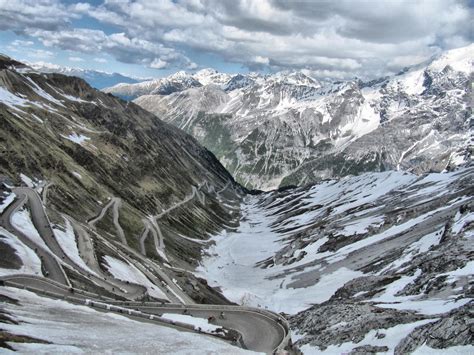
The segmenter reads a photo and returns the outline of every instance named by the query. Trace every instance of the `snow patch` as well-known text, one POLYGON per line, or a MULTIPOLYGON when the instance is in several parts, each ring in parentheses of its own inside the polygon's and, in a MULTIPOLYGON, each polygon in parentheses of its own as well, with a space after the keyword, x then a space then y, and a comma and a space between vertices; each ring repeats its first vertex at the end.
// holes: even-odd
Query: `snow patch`
POLYGON ((77 265, 81 268, 92 274, 96 275, 97 274, 88 267, 80 256, 73 227, 69 221, 64 217, 65 223, 65 228, 64 232, 61 228, 63 227, 55 226, 53 227, 53 231, 56 239, 61 248, 70 259, 77 265))
POLYGON ((137 284, 142 285, 147 288, 149 295, 161 299, 168 299, 168 297, 163 293, 159 287, 155 285, 139 270, 134 266, 126 262, 117 259, 110 256, 105 256, 104 258, 107 264, 107 269, 115 278, 137 284))
POLYGON ((14 274, 21 274, 42 275, 41 266, 41 262, 37 255, 28 247, 19 240, 15 235, 0 227, 0 241, 1 241, 11 246, 15 250, 15 254, 20 258, 22 262, 22 266, 18 269, 10 269, 0 268, 0 275, 3 276, 14 274))
POLYGON ((11 222, 13 226, 28 237, 32 241, 36 244, 44 249, 49 251, 49 249, 35 227, 31 219, 30 213, 27 209, 23 209, 16 212, 11 216, 11 222))
POLYGON ((2 202, 0 204, 0 214, 2 214, 5 209, 13 202, 16 196, 14 193, 11 193, 4 197, 2 202))
POLYGON ((61 135, 62 137, 71 141, 77 144, 82 145, 85 141, 90 140, 90 137, 85 136, 81 134, 79 134, 79 135, 74 132, 73 132, 67 136, 61 135))
POLYGON ((20 176, 20 177, 22 181, 26 186, 30 188, 34 188, 35 186, 35 184, 31 178, 26 175, 21 173, 20 176))

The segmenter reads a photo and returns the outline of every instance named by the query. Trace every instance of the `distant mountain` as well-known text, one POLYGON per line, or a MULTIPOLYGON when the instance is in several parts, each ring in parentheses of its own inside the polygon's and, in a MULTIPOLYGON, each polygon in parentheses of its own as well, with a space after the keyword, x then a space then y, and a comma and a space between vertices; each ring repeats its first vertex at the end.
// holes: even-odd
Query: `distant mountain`
POLYGON ((32 68, 40 72, 51 73, 57 73, 69 76, 75 76, 85 80, 93 87, 97 89, 101 89, 121 83, 137 83, 146 79, 135 78, 116 73, 111 73, 100 71, 77 68, 68 67, 42 62, 41 62, 27 64, 32 68))
POLYGON ((213 69, 208 68, 199 71, 193 74, 180 71, 167 77, 150 80, 135 84, 121 83, 114 86, 103 89, 104 92, 111 93, 119 97, 130 100, 143 95, 166 95, 192 88, 210 85, 215 85, 223 87, 227 84, 232 77, 233 76, 225 73, 220 73, 213 69))
POLYGON ((473 125, 470 99, 474 45, 445 52, 422 66, 409 68, 397 75, 367 82, 356 80, 332 83, 320 82, 300 72, 284 72, 263 76, 238 74, 222 85, 206 85, 167 95, 145 95, 134 100, 137 104, 190 133, 215 154, 240 183, 250 188, 270 189, 291 184, 304 184, 322 179, 370 171, 401 169, 419 173, 430 171, 441 171, 469 161, 473 147, 473 125))

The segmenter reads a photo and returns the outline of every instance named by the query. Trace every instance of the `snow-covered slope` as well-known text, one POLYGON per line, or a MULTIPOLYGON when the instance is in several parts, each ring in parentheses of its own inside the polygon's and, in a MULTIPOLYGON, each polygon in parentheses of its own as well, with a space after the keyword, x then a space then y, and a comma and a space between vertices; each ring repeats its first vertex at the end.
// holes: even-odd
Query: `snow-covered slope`
MULTIPOLYGON (((219 234, 197 272, 212 285, 221 288, 225 296, 237 303, 263 307, 292 314, 292 323, 300 338, 299 343, 309 353, 325 350, 330 354, 350 351, 358 347, 368 345, 386 346, 391 353, 396 347, 406 353, 424 344, 436 348, 467 345, 473 339, 467 335, 468 310, 472 303, 474 217, 473 206, 474 167, 447 173, 439 173, 422 176, 396 171, 363 174, 359 176, 325 181, 310 187, 293 189, 249 197, 242 207, 243 214, 239 228, 235 232, 219 234), (444 335, 460 334, 452 337, 444 335)), ((370 349, 358 349, 365 354, 370 349)))
POLYGON ((283 72, 266 76, 250 75, 236 75, 223 86, 210 90, 205 86, 188 95, 186 91, 165 96, 149 96, 135 100, 139 105, 192 134, 215 154, 244 186, 270 190, 281 185, 302 184, 321 179, 372 170, 400 169, 418 172, 441 171, 469 160, 472 143, 472 132, 470 96, 470 80, 474 55, 474 45, 445 52, 427 64, 409 69, 400 74, 366 83, 357 80, 333 83, 319 82, 300 72, 283 72))
MULTIPOLYGON (((2 305, 2 315, 14 315, 15 322, 2 323, 2 330, 18 335, 16 341, 8 342, 11 348, 23 354, 43 354, 60 353, 64 354, 83 353, 95 354, 102 353, 147 353, 190 354, 195 349, 203 349, 209 354, 257 354, 257 353, 237 348, 221 340, 187 332, 181 332, 175 329, 133 320, 124 316, 96 311, 86 306, 73 305, 64 301, 41 297, 28 291, 5 287, 0 289, 0 295, 4 301, 2 305), (19 341, 22 337, 27 340, 23 342, 19 341)), ((2 352, 11 353, 6 349, 2 348, 2 352)))

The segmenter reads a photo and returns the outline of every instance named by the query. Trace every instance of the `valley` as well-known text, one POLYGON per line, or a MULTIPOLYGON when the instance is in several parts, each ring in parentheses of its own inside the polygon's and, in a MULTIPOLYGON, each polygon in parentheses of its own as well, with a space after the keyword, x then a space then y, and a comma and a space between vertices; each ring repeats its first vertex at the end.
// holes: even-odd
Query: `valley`
MULTIPOLYGON (((208 70, 189 78, 184 72, 159 82, 159 89, 130 102, 93 88, 83 79, 38 71, 7 56, 0 57, 0 245, 1 349, 29 352, 160 352, 189 353, 199 347, 210 353, 228 354, 253 353, 284 354, 395 353, 448 351, 473 352, 471 327, 473 294, 474 176, 470 154, 472 135, 470 108, 466 104, 467 76, 460 69, 466 58, 462 49, 459 61, 452 61, 454 51, 447 54, 452 69, 437 66, 406 72, 397 85, 395 79, 367 86, 347 82, 331 89, 303 75, 281 74, 265 77, 230 77, 208 70), (388 113, 404 94, 395 87, 436 72, 450 73, 438 82, 417 86, 419 100, 402 112, 388 113), (287 133, 294 114, 316 127, 302 127, 301 147, 287 133), (258 160, 229 163, 227 158, 246 146, 258 160), (268 87, 299 99, 284 107, 285 98, 264 97, 268 87), (380 149, 381 140, 388 149, 383 159, 364 160, 380 149), (317 106, 333 112, 331 120, 317 115, 317 106), (385 98, 368 105, 367 97, 383 93, 385 98), (331 152, 324 156, 307 153, 313 149, 331 152), (386 123, 382 124, 381 104, 386 104, 386 123), (158 108, 147 111, 139 106, 155 105, 158 97, 158 108), (282 156, 290 157, 282 166, 277 163, 282 156), (448 85, 447 94, 433 92, 448 85), (426 114, 427 110, 435 111, 436 121, 426 114), (249 172, 244 165, 263 168, 249 172), (261 139, 280 143, 267 146, 261 139), (263 139, 257 127, 266 127, 263 139), (332 168, 322 173, 322 164, 332 168), (232 152, 235 141, 242 145, 232 152), (377 109, 378 117, 367 114, 377 109)), ((158 89, 148 82, 136 84, 147 90, 158 89)))

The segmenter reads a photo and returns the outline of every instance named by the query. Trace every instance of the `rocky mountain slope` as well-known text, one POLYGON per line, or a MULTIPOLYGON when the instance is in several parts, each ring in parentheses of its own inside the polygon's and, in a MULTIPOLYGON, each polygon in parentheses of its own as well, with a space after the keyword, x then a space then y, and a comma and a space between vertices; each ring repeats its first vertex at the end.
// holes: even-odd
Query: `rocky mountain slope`
POLYGON ((61 215, 66 215, 81 223, 93 220, 96 228, 150 257, 170 261, 175 259, 176 265, 194 265, 200 256, 200 241, 208 235, 236 223, 234 213, 220 202, 225 196, 238 200, 233 179, 212 154, 198 144, 196 140, 174 127, 160 121, 156 117, 137 106, 91 88, 86 82, 78 78, 55 74, 42 74, 3 56, 0 63, 0 174, 12 185, 19 185, 25 181, 40 188, 43 180, 52 185, 48 191, 48 206, 54 219, 58 222, 65 223, 61 215), (123 230, 114 232, 113 209, 117 209, 123 230), (165 241, 166 248, 153 237, 151 231, 165 241), (147 228, 151 228, 150 235, 142 237, 147 228), (194 241, 181 236, 190 236, 191 230, 194 241), (224 195, 216 194, 221 189, 224 195), (152 216, 156 217, 151 227, 152 216), (157 216, 163 214, 159 222, 157 216))
POLYGON ((35 63, 29 63, 28 66, 42 73, 54 73, 78 77, 83 79, 94 88, 101 89, 121 83, 126 83, 131 84, 143 81, 145 80, 126 76, 119 73, 110 73, 102 71, 93 70, 69 67, 43 62, 37 62, 35 63))
POLYGON ((289 185, 299 185, 322 179, 369 171, 400 169, 417 173, 443 170, 470 160, 472 148, 472 63, 474 56, 474 45, 445 52, 426 64, 411 68, 395 76, 367 82, 355 81, 331 83, 319 82, 300 72, 284 72, 266 76, 242 75, 233 76, 225 85, 204 85, 166 95, 157 95, 149 91, 135 100, 137 104, 191 134, 214 153, 239 182, 248 187, 266 189, 289 185))
POLYGON ((368 173, 336 180, 328 180, 309 187, 288 189, 246 197, 240 226, 236 231, 218 234, 198 270, 198 275, 207 279, 211 285, 221 288, 224 295, 234 302, 267 308, 288 314, 299 346, 305 354, 376 353, 406 354, 415 351, 423 354, 446 348, 463 353, 473 351, 472 319, 474 268, 474 188, 474 170, 473 166, 448 173, 434 173, 421 176, 399 171, 368 173))

